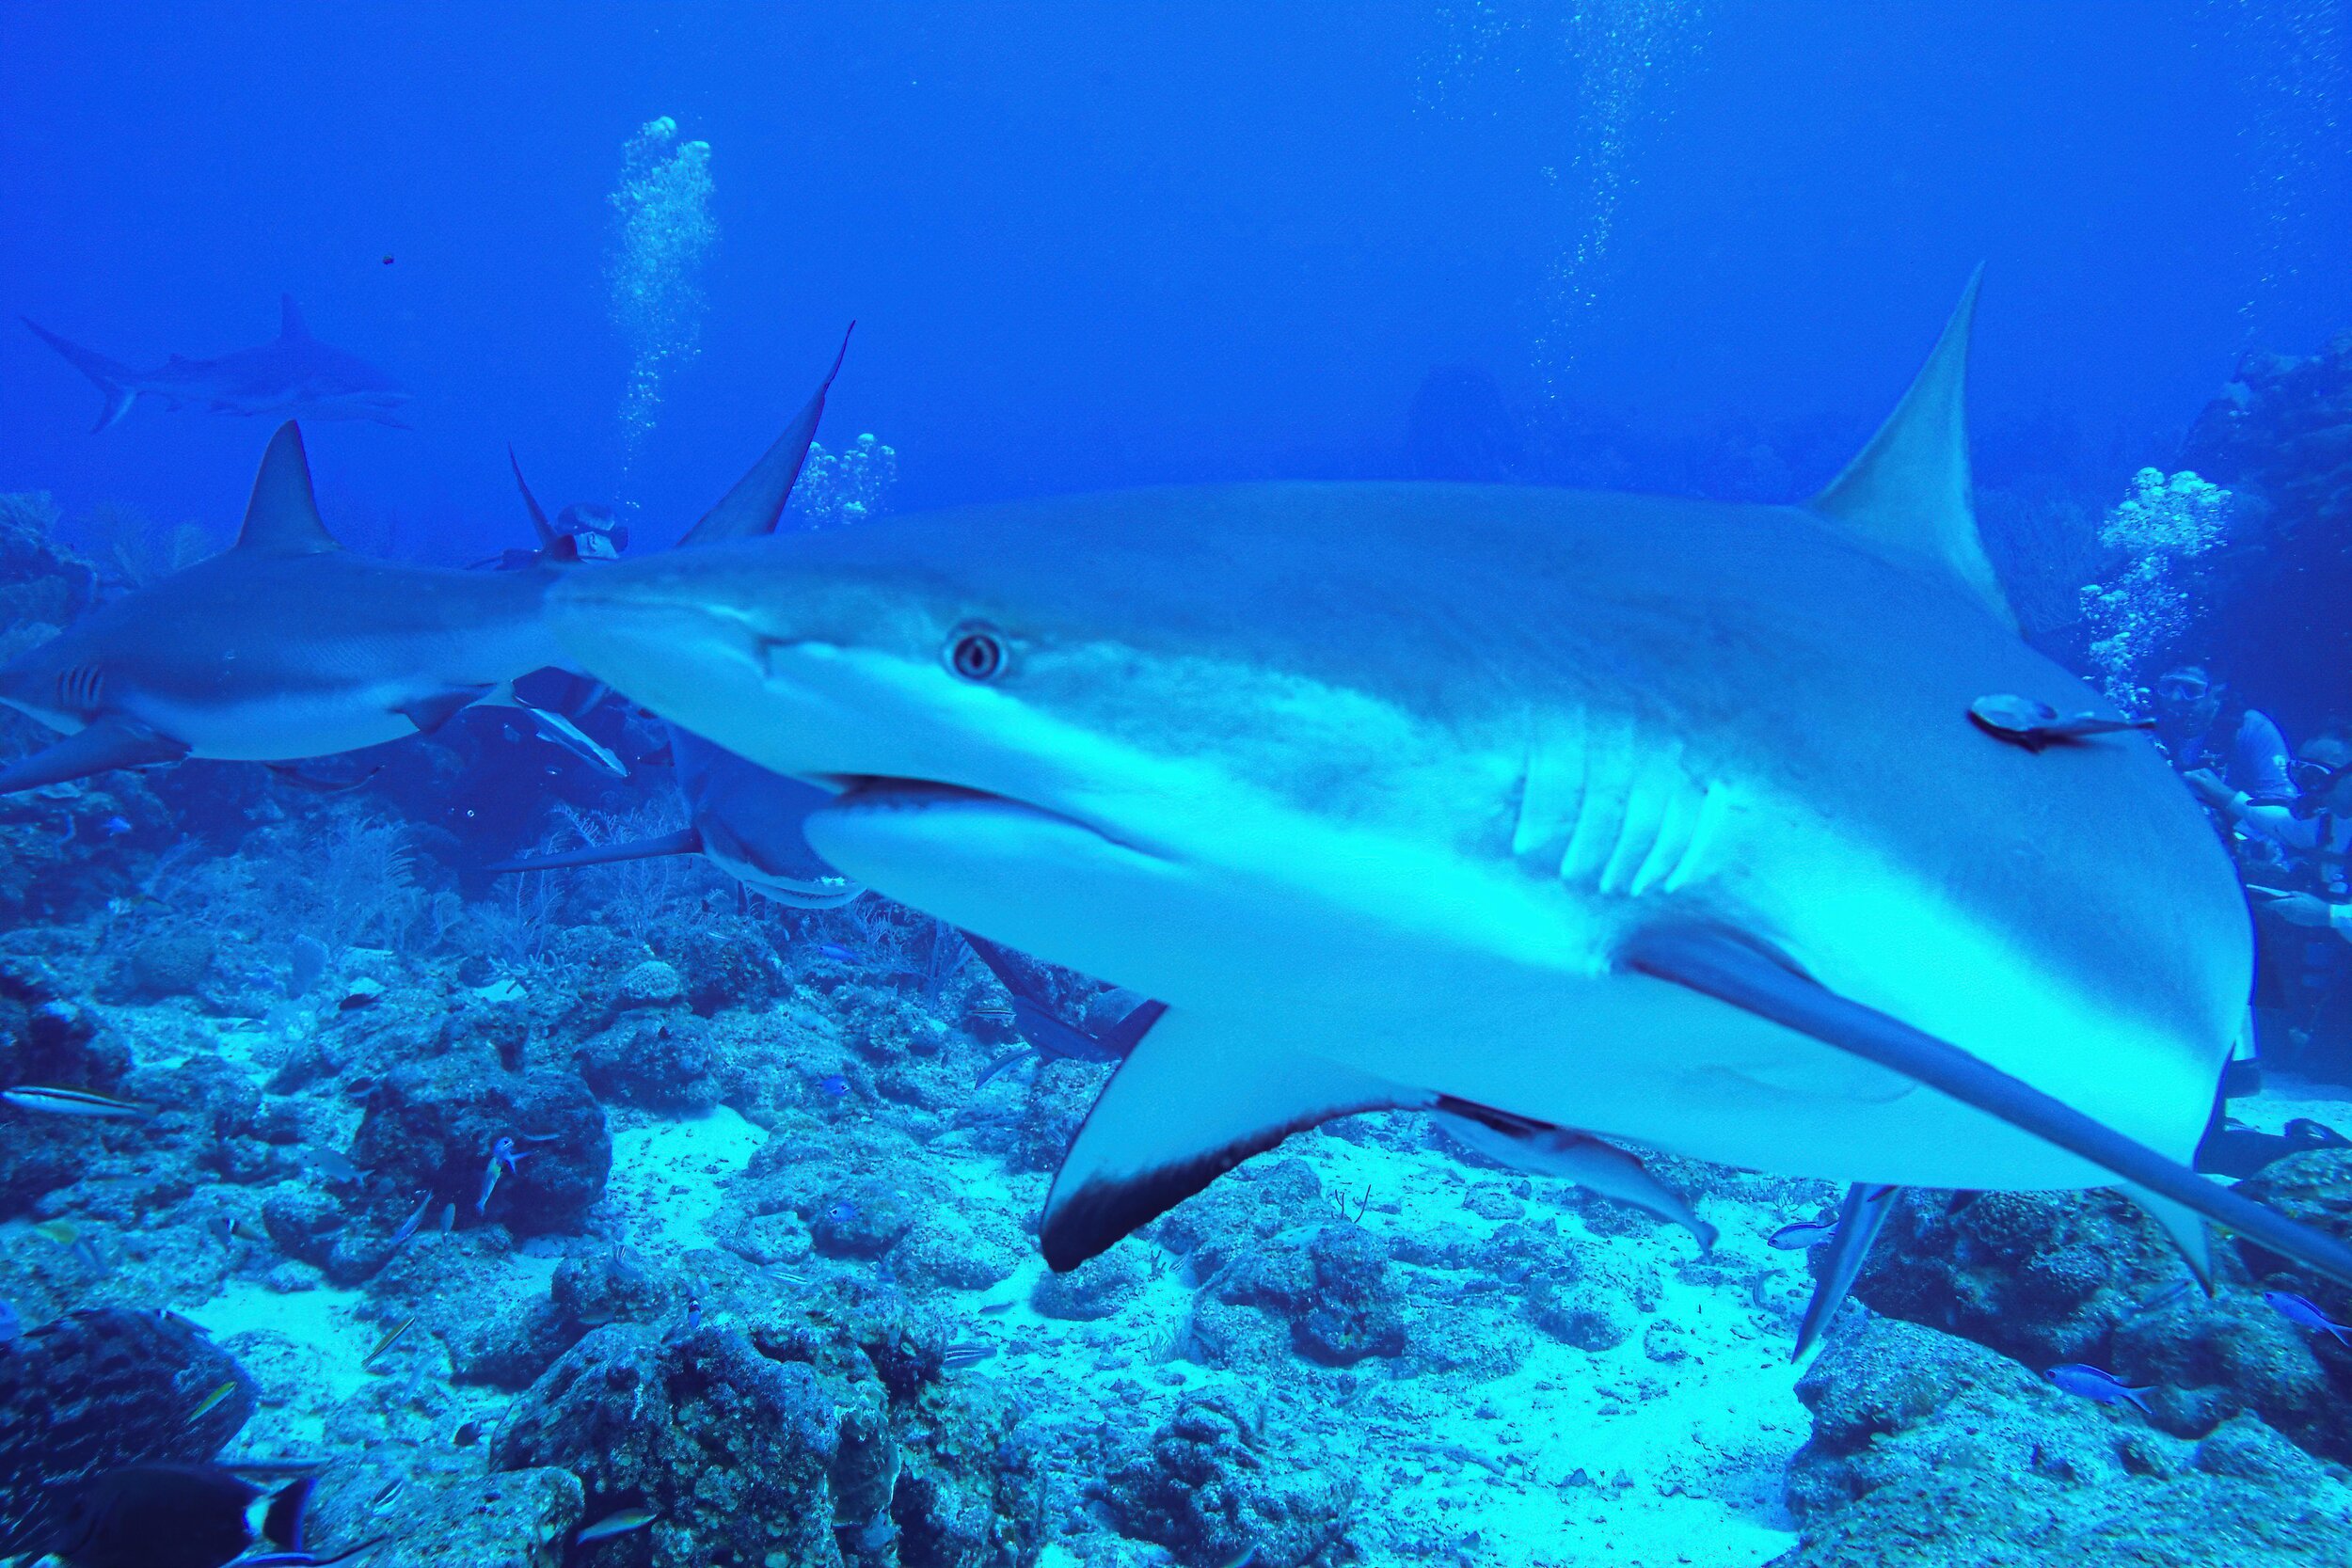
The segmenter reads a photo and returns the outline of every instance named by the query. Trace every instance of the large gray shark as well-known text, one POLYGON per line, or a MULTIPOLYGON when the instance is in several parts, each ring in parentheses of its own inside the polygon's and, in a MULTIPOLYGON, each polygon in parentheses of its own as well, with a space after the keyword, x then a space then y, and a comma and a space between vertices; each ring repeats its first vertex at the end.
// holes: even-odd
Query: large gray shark
MULTIPOLYGON (((689 816, 688 827, 655 838, 509 859, 487 867, 498 874, 537 871, 698 853, 744 886, 779 902, 802 909, 835 908, 856 900, 865 889, 837 874, 809 847, 802 829, 806 816, 830 800, 829 790, 759 768, 677 726, 669 725, 669 748, 689 816)), ((787 506, 847 352, 847 334, 821 385, 750 471, 679 540, 680 549, 772 535, 787 506)), ((567 540, 550 522, 516 465, 516 480, 545 554, 568 549, 567 540)))
POLYGON ((76 344, 26 319, 27 327, 98 385, 103 400, 94 434, 124 419, 141 397, 153 397, 173 409, 196 407, 217 413, 319 420, 365 420, 406 429, 397 413, 413 396, 391 378, 352 354, 311 338, 291 295, 282 295, 279 336, 262 345, 210 359, 189 359, 174 354, 161 368, 143 373, 76 344))
POLYGON ((1108 1083, 1054 1182, 1041 1230, 1048 1262, 1067 1269, 1289 1132, 1366 1108, 1444 1109, 1518 1137, 1572 1129, 1745 1167, 1879 1185, 2039 1189, 2128 1183, 2352 1283, 2352 1251, 2187 1170, 2249 1000, 2250 926, 2230 863, 2159 755, 2129 734, 2023 743, 1970 719, 1980 699, 2112 716, 2093 691, 2020 640, 1974 528, 1962 401, 1973 283, 1924 371, 1862 455, 1810 504, 1772 507, 1507 487, 1307 483, 1167 489, 977 509, 675 554, 568 578, 548 600, 556 631, 593 675, 753 761, 839 792, 806 822, 811 844, 847 875, 963 928, 1166 1000, 1169 1008, 1108 1083))
POLYGON ((541 614, 543 597, 561 571, 552 564, 498 574, 369 560, 342 550, 319 517, 299 427, 291 421, 278 429, 260 466, 239 537, 231 549, 94 610, 56 637, 0 667, 0 700, 69 736, 0 771, 0 794, 115 768, 199 757, 278 763, 350 751, 433 729, 475 701, 511 701, 513 679, 564 660, 541 614))

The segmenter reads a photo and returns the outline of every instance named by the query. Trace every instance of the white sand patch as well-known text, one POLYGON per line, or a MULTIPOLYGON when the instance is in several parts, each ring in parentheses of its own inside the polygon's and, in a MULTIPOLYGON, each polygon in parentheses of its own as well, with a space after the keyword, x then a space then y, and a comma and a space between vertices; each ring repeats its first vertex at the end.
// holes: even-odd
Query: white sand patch
POLYGON ((2352 1087, 2305 1079, 2266 1069, 2261 1094, 2230 1101, 2227 1114, 2242 1123, 2271 1134, 2281 1132, 2289 1119, 2312 1118, 2352 1136, 2352 1087))
POLYGON ((627 1224, 629 1245, 651 1255, 675 1258, 716 1244, 708 1227, 722 1206, 725 1182, 741 1172, 770 1134, 730 1107, 721 1106, 702 1117, 686 1120, 643 1120, 614 1130, 612 1169, 606 1187, 605 1205, 627 1224))

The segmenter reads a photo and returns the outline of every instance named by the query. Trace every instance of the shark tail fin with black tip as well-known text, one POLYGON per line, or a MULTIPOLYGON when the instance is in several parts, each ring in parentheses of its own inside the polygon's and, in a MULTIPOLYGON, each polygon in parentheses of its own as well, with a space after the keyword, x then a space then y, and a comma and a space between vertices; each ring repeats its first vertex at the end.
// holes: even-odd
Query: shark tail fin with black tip
POLYGON ((29 329, 92 381, 103 394, 102 411, 91 434, 104 432, 126 417, 135 404, 140 392, 131 385, 136 374, 126 366, 66 340, 26 318, 22 318, 29 329))
POLYGON ((1436 1098, 1175 1008, 1161 1017, 1113 1075, 1087 1117, 1053 1182, 1040 1229, 1046 1263, 1057 1273, 1074 1269, 1251 1156, 1322 1122, 1362 1111, 1430 1107, 1436 1098))
POLYGON ((1835 1236, 1828 1247, 1828 1257, 1802 1322, 1789 1359, 1801 1361, 1825 1332, 1847 1297, 1903 1189, 1889 1185, 1856 1184, 1850 1186, 1842 1203, 1835 1236))
POLYGON ((2200 1176, 2195 1171, 1950 1044, 1830 990, 1739 938, 1720 929, 1698 927, 1655 931, 1636 939, 1620 957, 1621 967, 1705 994, 1892 1070, 2058 1147, 2149 1193, 2201 1215, 2249 1242, 2304 1264, 2340 1284, 2352 1287, 2352 1247, 2200 1176))
POLYGON ((618 863, 703 852, 702 836, 696 830, 690 828, 648 840, 589 847, 540 856, 512 858, 485 867, 493 874, 503 874, 540 871, 618 863))
POLYGON ((848 343, 856 325, 853 320, 823 381, 787 429, 747 474, 681 538, 680 545, 695 545, 762 536, 774 532, 787 503, 822 416, 827 395, 845 359, 848 343))
POLYGON ((1898 557, 1931 563, 1954 578, 2012 631, 2017 624, 1982 544, 1974 511, 1965 412, 1965 373, 1975 313, 1983 269, 1975 269, 1935 347, 1897 407, 1856 458, 1808 504, 1816 513, 1844 525, 1898 557))

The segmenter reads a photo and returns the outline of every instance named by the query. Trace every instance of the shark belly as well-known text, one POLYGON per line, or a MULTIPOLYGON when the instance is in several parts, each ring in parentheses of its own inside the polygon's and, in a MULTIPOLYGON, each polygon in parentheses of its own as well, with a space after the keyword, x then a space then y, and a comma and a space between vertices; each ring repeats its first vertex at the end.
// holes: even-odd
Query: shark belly
MULTIPOLYGON (((1298 1053, 1398 1085, 1402 1104, 1444 1094, 1524 1117, 1730 1164, 1840 1180, 1949 1187, 2080 1187, 2112 1180, 2095 1165, 1906 1079, 1744 1011, 1611 965, 1614 942, 1642 921, 1703 917, 1706 904, 1597 898, 1502 865, 1366 834, 1334 833, 1309 819, 1219 818, 1217 861, 1119 845, 1077 822, 1003 800, 917 792, 845 798, 810 817, 810 842, 849 877, 995 940, 1141 990, 1263 1053, 1298 1053)), ((2107 1115, 2169 1149, 2193 1143, 2210 1085, 2182 1094, 2183 1083, 2106 1087, 2107 1115)), ((2093 1022, 2061 1001, 2037 1009, 2007 999, 2000 1017, 1947 1015, 1975 1039, 2004 1029, 2010 1061, 2067 1057, 2038 1037, 2093 1022)), ((1970 947, 1966 931, 1922 928, 1904 934, 1960 958, 1970 947)))
POLYGON ((361 687, 259 690, 215 703, 151 693, 122 705, 138 719, 186 742, 194 757, 229 761, 278 762, 367 748, 418 734, 418 724, 397 709, 431 694, 418 682, 386 682, 361 687))

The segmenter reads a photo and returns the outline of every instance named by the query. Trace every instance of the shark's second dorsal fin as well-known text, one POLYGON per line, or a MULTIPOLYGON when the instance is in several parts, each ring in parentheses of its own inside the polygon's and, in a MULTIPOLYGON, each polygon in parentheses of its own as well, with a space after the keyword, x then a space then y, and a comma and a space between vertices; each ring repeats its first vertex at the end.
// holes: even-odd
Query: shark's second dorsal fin
POLYGON ((1980 265, 1968 283, 1938 342, 1900 403, 1859 455, 1810 504, 1812 509, 1901 554, 1934 562, 1954 576, 2013 629, 2016 624, 1983 546, 1974 515, 1965 416, 1965 372, 1973 321, 1982 273, 1980 265))
POLYGON ((273 436, 258 471, 235 550, 282 555, 321 553, 341 548, 319 516, 299 424, 291 420, 281 425, 273 436))
POLYGON ((303 340, 309 337, 307 326, 291 293, 281 293, 281 317, 280 339, 289 341, 303 340))
POLYGON ((852 320, 827 375, 789 426, 748 473, 679 540, 683 546, 764 536, 774 531, 791 494, 824 410, 826 397, 844 361, 850 336, 856 324, 852 320))

